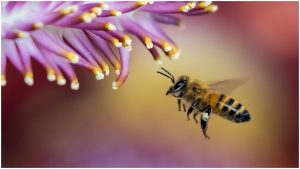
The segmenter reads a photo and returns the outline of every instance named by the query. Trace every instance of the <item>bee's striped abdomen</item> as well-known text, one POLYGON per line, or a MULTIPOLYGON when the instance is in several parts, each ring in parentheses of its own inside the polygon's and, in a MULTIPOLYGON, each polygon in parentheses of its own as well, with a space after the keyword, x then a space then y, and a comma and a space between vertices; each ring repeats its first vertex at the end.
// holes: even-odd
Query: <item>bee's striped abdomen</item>
POLYGON ((250 116, 247 110, 239 103, 233 99, 225 96, 226 95, 221 94, 216 105, 216 108, 215 108, 217 112, 216 114, 218 114, 224 118, 237 123, 242 122, 248 121, 250 120, 250 116))

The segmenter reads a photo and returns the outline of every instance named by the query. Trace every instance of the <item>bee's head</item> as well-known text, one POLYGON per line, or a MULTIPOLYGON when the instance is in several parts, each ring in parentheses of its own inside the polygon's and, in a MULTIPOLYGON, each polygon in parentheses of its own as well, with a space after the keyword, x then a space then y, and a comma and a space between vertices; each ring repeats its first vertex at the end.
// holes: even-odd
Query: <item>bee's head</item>
POLYGON ((163 67, 162 70, 163 70, 168 74, 165 74, 161 72, 158 71, 157 73, 161 74, 167 77, 171 80, 173 84, 171 85, 166 93, 166 95, 170 94, 174 96, 174 97, 178 97, 183 90, 186 89, 188 81, 189 81, 189 77, 185 75, 179 77, 177 81, 175 82, 174 76, 165 69, 163 67))

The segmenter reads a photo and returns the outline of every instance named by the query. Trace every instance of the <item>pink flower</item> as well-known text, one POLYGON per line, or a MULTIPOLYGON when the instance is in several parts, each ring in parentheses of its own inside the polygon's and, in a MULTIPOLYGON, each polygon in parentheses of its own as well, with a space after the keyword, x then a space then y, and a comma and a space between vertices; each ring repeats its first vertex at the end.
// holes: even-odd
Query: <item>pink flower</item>
POLYGON ((34 73, 32 72, 31 59, 37 60, 47 71, 47 77, 49 81, 57 81, 58 85, 66 85, 65 75, 71 82, 71 89, 75 90, 79 89, 79 81, 73 69, 73 63, 91 71, 97 80, 101 80, 110 73, 109 67, 112 67, 118 76, 116 80, 112 83, 112 87, 116 89, 123 84, 128 75, 129 69, 130 56, 129 52, 133 49, 132 45, 132 41, 129 35, 136 36, 150 52, 157 63, 161 63, 158 47, 164 51, 165 55, 171 59, 175 59, 179 57, 179 50, 175 43, 160 27, 157 22, 179 26, 181 22, 176 16, 170 14, 195 15, 200 15, 217 11, 217 6, 207 2, 157 2, 153 3, 149 2, 109 2, 105 3, 87 2, 11 2, 1 2, 2 12, 2 67, 1 82, 2 86, 6 86, 6 62, 8 58, 19 72, 23 74, 25 83, 30 86, 34 84, 34 73))

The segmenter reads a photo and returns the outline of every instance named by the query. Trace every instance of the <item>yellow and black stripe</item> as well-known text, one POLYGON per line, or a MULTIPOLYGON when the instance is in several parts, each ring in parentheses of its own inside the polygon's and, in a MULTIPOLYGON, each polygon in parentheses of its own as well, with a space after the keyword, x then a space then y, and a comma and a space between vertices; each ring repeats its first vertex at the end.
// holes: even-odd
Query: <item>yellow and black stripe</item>
POLYGON ((243 106, 232 98, 227 97, 223 94, 222 93, 219 97, 215 107, 216 113, 217 114, 229 120, 237 123, 242 122, 248 121, 250 120, 250 116, 248 112, 243 106))

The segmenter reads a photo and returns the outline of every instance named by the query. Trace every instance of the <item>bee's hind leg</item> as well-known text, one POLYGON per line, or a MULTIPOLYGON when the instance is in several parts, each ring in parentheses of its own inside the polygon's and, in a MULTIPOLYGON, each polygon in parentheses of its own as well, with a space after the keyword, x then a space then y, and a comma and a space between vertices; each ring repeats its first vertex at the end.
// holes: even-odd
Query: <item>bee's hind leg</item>
POLYGON ((183 102, 183 109, 185 113, 186 111, 186 106, 183 102))
POLYGON ((199 113, 199 111, 197 110, 194 111, 194 116, 193 116, 196 123, 198 123, 198 119, 197 121, 196 117, 199 113))
POLYGON ((202 131, 205 137, 205 138, 209 139, 209 137, 206 133, 208 128, 208 124, 209 116, 212 110, 210 106, 206 106, 203 110, 202 112, 201 121, 201 125, 202 131))

